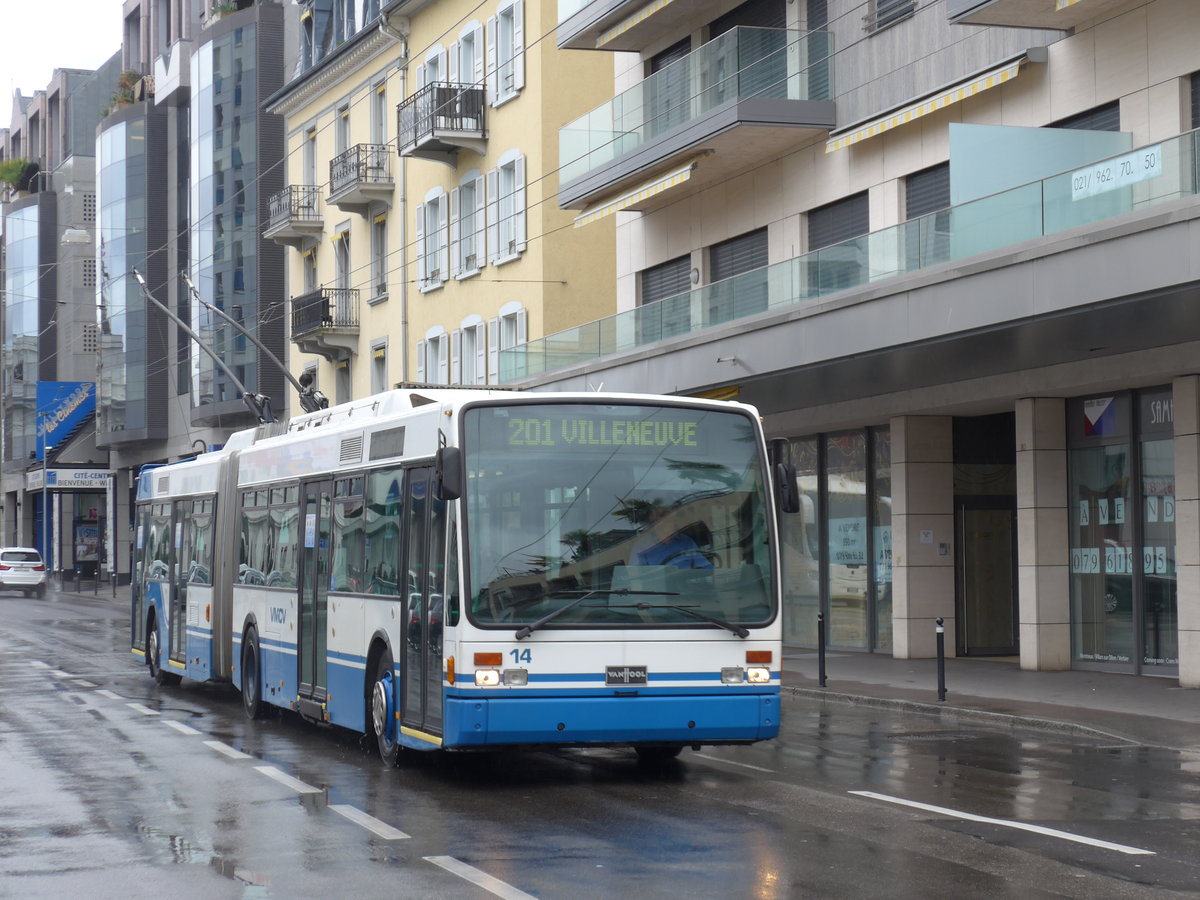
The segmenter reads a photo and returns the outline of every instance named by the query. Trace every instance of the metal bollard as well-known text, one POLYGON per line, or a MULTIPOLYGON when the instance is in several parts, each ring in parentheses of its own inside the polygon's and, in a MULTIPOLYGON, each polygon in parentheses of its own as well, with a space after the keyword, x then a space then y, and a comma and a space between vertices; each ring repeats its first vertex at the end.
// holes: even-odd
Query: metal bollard
POLYGON ((101 570, 98 562, 96 568, 94 575, 94 583, 93 581, 94 589, 93 594, 98 596, 98 589, 100 578, 101 570))
POLYGON ((818 613, 817 621, 818 635, 819 682, 820 687, 826 687, 826 666, 825 623, 823 613, 818 613))
POLYGON ((80 581, 81 579, 81 571, 79 566, 75 566, 75 587, 74 589, 76 593, 80 593, 81 587, 80 581))
POLYGON ((940 616, 936 621, 936 644, 937 662, 938 696, 939 702, 944 702, 946 698, 945 674, 944 621, 940 616))

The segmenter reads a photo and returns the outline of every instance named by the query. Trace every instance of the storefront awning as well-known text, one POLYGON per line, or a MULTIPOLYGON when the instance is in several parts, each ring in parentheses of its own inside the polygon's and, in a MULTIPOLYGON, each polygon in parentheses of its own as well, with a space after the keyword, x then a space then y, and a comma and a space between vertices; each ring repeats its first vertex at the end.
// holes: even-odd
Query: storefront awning
POLYGON ((616 212, 629 207, 688 180, 698 161, 694 159, 683 166, 648 182, 616 199, 584 211, 574 219, 574 227, 582 227, 616 212))
POLYGON ((1016 77, 1022 64, 1029 59, 1027 54, 974 76, 953 86, 943 89, 928 97, 872 120, 855 126, 840 135, 831 136, 826 145, 826 152, 831 153, 880 134, 1006 82, 1016 77))
POLYGON ((596 48, 600 49, 663 8, 670 4, 674 0, 653 0, 637 12, 627 17, 604 33, 596 39, 596 48))

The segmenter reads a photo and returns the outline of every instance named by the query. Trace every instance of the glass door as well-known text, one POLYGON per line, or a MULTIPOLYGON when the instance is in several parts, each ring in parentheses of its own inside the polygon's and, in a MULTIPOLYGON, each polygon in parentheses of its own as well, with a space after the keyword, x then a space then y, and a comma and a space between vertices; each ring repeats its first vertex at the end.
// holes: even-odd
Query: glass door
POLYGON ((404 687, 403 726, 428 735, 441 735, 443 726, 443 630, 446 534, 446 503, 433 497, 433 468, 423 467, 409 470, 405 515, 407 536, 404 574, 405 596, 405 626, 402 683, 404 687))
POLYGON ((327 678, 327 628, 328 620, 327 597, 330 575, 330 538, 332 481, 325 480, 302 485, 303 543, 300 554, 299 601, 299 624, 297 640, 297 654, 299 693, 301 699, 321 704, 326 699, 327 678))
POLYGON ((1015 497, 968 497, 959 499, 956 512, 957 540, 957 592, 958 654, 966 656, 1012 656, 1018 653, 1018 625, 1016 575, 1016 516, 1015 497))

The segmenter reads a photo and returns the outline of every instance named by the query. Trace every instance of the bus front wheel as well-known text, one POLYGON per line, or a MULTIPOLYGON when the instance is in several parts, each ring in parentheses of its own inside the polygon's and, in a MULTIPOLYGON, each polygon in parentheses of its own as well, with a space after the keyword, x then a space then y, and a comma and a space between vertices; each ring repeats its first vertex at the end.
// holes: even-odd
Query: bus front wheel
POLYGON ((370 726, 375 738, 381 760, 386 767, 393 767, 398 764, 400 747, 395 732, 393 662, 390 651, 384 651, 378 660, 370 697, 369 716, 370 726))
POLYGON ((244 710, 247 717, 252 720, 259 718, 262 712, 260 661, 260 650, 255 628, 249 628, 243 641, 241 690, 244 710))
POLYGON ((151 675, 159 686, 178 684, 181 680, 179 675, 165 671, 161 664, 161 648, 158 630, 157 622, 151 619, 148 628, 147 651, 146 656, 151 675))

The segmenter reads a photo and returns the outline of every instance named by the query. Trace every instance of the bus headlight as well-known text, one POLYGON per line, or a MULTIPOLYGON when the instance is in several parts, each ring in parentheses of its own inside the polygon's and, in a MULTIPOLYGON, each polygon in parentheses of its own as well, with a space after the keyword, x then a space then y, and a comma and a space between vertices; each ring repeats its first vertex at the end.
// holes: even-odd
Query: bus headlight
POLYGON ((501 675, 499 670, 491 669, 484 669, 475 671, 475 686, 490 687, 498 686, 501 682, 501 675))
POLYGON ((523 686, 528 684, 528 670, 521 668, 515 669, 507 669, 503 670, 503 683, 507 685, 523 686))
POLYGON ((749 667, 746 672, 748 682, 754 684, 762 684, 769 683, 771 678, 770 669, 766 667, 749 667))
POLYGON ((723 667, 721 670, 721 677, 722 683, 729 684, 741 684, 744 680, 744 670, 740 667, 723 667))

